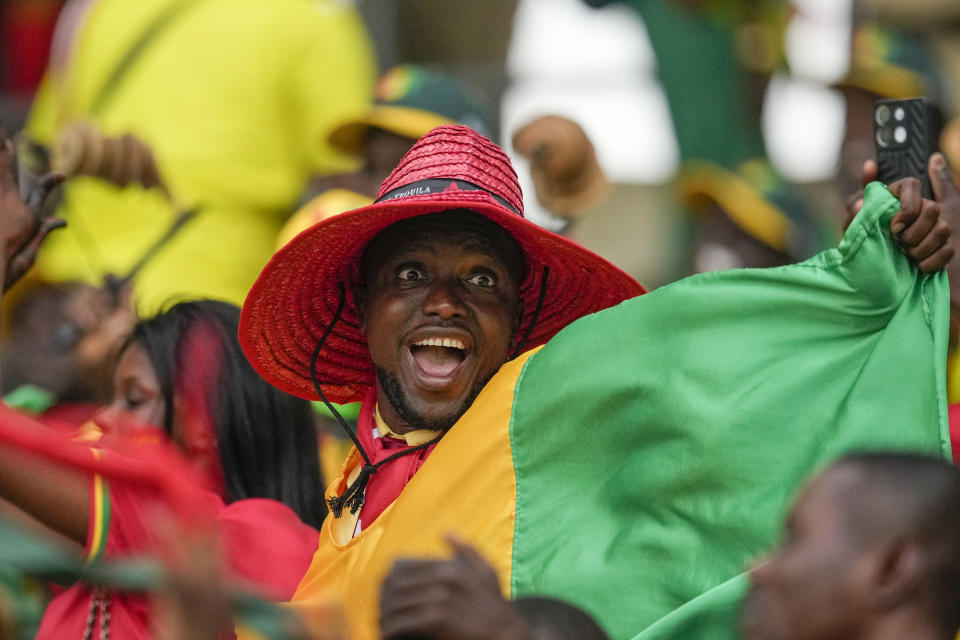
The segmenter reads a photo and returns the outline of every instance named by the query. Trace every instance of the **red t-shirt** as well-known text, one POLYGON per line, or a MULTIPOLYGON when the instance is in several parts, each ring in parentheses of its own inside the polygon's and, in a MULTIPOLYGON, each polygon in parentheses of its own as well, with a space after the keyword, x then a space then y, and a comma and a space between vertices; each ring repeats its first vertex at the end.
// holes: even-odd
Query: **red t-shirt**
MULTIPOLYGON (((289 599, 309 566, 318 543, 318 531, 302 522, 290 508, 276 501, 265 499, 247 499, 225 505, 215 493, 197 489, 197 510, 209 509, 216 517, 218 531, 231 582, 246 582, 258 589, 269 599, 284 601, 289 599)), ((157 506, 154 497, 142 489, 121 483, 108 484, 96 475, 91 481, 91 508, 87 550, 91 560, 158 553, 158 543, 150 527, 151 513, 157 506)), ((77 584, 53 597, 42 619, 37 639, 81 638, 92 609, 94 591, 86 584, 77 584)), ((110 619, 110 635, 115 638, 146 639, 150 638, 149 601, 146 597, 107 591, 110 619)), ((93 637, 99 637, 101 622, 99 612, 94 617, 93 637)))

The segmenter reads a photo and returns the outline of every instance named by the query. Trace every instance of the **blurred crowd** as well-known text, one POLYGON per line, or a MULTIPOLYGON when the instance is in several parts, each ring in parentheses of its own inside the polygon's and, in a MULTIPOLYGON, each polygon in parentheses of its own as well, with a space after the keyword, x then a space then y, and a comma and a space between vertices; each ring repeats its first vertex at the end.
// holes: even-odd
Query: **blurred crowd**
MULTIPOLYGON (((414 59, 383 69, 370 3, 335 0, 11 0, 0 3, 0 275, 3 283, 0 352, 0 638, 137 638, 734 639, 960 638, 960 441, 960 84, 960 7, 948 0, 858 0, 852 3, 848 69, 829 89, 845 104, 843 137, 832 180, 801 185, 786 178, 769 156, 762 120, 772 77, 792 74, 786 50, 789 27, 807 5, 786 0, 577 0, 592 11, 631 11, 643 22, 672 121, 680 166, 664 184, 639 185, 611 179, 586 129, 559 108, 502 131, 497 94, 466 65, 414 59), (550 213, 556 234, 523 217, 525 200, 550 213), (659 235, 640 210, 669 221, 670 233, 659 235), (522 193, 513 163, 519 161, 534 192, 522 193), (895 163, 882 154, 903 147, 895 163)), ((477 9, 445 5, 422 29, 469 32, 477 9)), ((397 2, 392 10, 418 14, 413 2, 397 2)), ((489 6, 512 15, 516 2, 489 6)))

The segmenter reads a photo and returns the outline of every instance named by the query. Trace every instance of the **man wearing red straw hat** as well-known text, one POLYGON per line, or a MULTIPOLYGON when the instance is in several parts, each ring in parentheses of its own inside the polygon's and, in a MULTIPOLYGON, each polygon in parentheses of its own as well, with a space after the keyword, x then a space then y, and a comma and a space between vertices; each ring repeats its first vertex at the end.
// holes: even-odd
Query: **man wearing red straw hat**
MULTIPOLYGON (((544 593, 573 602, 597 617, 615 637, 669 637, 690 620, 710 620, 703 637, 734 637, 746 561, 771 543, 775 527, 798 481, 849 446, 907 447, 944 455, 943 375, 948 297, 943 267, 953 255, 936 204, 921 199, 916 180, 868 187, 863 208, 840 245, 796 266, 699 275, 644 296, 639 284, 612 265, 579 246, 526 221, 515 172, 501 149, 465 126, 443 126, 422 137, 385 181, 374 204, 321 221, 292 240, 267 264, 244 304, 239 335, 248 359, 268 381, 289 393, 330 403, 362 401, 353 450, 327 492, 332 514, 324 523, 314 560, 292 600, 302 611, 333 601, 342 603, 355 638, 377 637, 378 585, 398 557, 449 554, 444 535, 451 532, 478 548, 492 564, 507 597, 544 593)), ((429 589, 411 575, 407 600, 389 603, 393 612, 431 605, 429 589)))

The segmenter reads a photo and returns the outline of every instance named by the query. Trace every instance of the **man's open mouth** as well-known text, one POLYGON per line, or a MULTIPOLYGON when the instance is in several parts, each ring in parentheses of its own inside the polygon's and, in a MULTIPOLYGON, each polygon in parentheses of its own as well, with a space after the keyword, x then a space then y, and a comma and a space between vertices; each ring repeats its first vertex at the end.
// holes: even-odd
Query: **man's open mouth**
POLYGON ((456 338, 425 338, 410 344, 410 351, 414 361, 423 374, 428 378, 447 379, 451 378, 466 358, 467 352, 464 342, 456 338))

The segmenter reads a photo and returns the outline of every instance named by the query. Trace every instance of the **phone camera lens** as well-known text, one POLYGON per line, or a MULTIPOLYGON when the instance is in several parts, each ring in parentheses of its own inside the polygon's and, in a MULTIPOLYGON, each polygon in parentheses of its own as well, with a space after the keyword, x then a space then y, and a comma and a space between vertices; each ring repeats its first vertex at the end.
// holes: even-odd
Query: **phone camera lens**
POLYGON ((894 133, 892 128, 888 126, 882 126, 877 130, 876 137, 878 144, 882 147, 888 147, 893 143, 894 137, 894 133))
POLYGON ((876 108, 875 114, 875 118, 878 125, 882 126, 888 124, 891 118, 892 114, 890 108, 886 105, 881 105, 876 108))
POLYGON ((894 119, 898 122, 904 121, 905 116, 905 111, 903 107, 897 107, 894 111, 894 119))
POLYGON ((907 131, 905 127, 901 126, 897 126, 894 130, 893 135, 895 141, 899 144, 901 144, 905 142, 907 138, 907 131))

